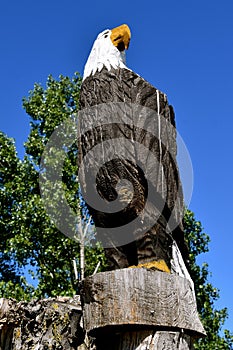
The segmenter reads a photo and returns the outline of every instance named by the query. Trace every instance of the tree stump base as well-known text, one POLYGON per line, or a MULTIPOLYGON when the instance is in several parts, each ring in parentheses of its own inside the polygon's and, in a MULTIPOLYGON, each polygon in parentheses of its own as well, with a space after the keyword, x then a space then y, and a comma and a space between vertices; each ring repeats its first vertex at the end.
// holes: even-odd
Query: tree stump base
POLYGON ((84 342, 84 332, 80 324, 82 313, 79 295, 73 298, 65 297, 52 298, 41 300, 33 300, 29 302, 24 301, 18 302, 12 299, 0 299, 0 350, 36 350, 63 349, 70 350, 85 349, 78 346, 84 342))
POLYGON ((197 311, 195 298, 189 281, 179 276, 158 271, 149 270, 144 268, 128 268, 101 273, 88 277, 83 281, 82 292, 84 319, 84 327, 90 337, 95 338, 95 349, 115 349, 120 350, 165 349, 192 349, 192 345, 193 339, 205 336, 204 329, 199 319, 197 311))

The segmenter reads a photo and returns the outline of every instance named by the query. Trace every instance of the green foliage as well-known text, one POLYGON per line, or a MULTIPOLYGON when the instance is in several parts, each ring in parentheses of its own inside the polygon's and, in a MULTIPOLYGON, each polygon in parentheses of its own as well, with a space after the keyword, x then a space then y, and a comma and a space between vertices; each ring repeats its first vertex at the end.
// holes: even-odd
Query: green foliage
MULTIPOLYGON (((2 149, 1 159, 5 160, 2 165, 3 173, 1 181, 2 187, 2 204, 6 199, 10 202, 8 206, 2 205, 3 211, 1 222, 6 232, 1 249, 3 262, 8 265, 2 269, 2 274, 6 271, 7 279, 0 288, 2 296, 10 296, 11 282, 26 291, 24 296, 20 291, 11 294, 18 299, 33 297, 39 297, 61 295, 73 295, 77 289, 77 282, 74 275, 73 258, 79 258, 79 244, 62 234, 51 221, 45 211, 39 188, 39 172, 45 169, 39 165, 46 143, 54 130, 64 121, 78 111, 78 101, 81 79, 77 73, 72 79, 60 76, 58 81, 49 75, 45 89, 36 83, 28 98, 24 98, 23 105, 30 118, 31 132, 25 145, 26 155, 23 161, 18 160, 12 141, 2 135, 2 149), (30 272, 36 283, 34 290, 25 284, 21 278, 22 269, 16 274, 18 267, 30 266, 30 272)), ((63 183, 67 201, 76 213, 79 207, 77 173, 77 147, 74 143, 68 151, 63 170, 63 183)), ((99 245, 96 249, 86 248, 86 273, 90 275, 94 270, 100 258, 102 261, 102 269, 105 265, 102 249, 99 245)), ((59 162, 60 157, 59 150, 54 149, 54 160, 59 162)), ((56 193, 56 187, 51 190, 56 193)))
POLYGON ((10 242, 15 236, 21 226, 22 220, 21 210, 27 199, 27 187, 25 179, 26 179, 28 171, 28 163, 20 161, 17 156, 14 141, 1 132, 0 133, 0 216, 0 230, 1 234, 0 247, 0 294, 9 297, 13 297, 23 299, 27 299, 32 289, 21 276, 22 274, 21 268, 22 264, 16 259, 11 249, 10 242))
POLYGON ((214 288, 208 280, 209 275, 210 275, 207 262, 200 266, 198 265, 196 260, 198 255, 208 251, 208 244, 210 240, 209 236, 204 232, 201 223, 194 218, 194 213, 187 209, 184 219, 184 227, 190 253, 190 269, 191 276, 195 284, 195 290, 197 301, 197 307, 204 327, 207 334, 207 337, 200 340, 195 344, 195 348, 201 350, 220 350, 218 349, 224 350, 233 349, 233 334, 226 330, 224 332, 224 336, 220 336, 220 332, 227 317, 227 309, 215 310, 214 302, 219 298, 219 293, 218 289, 214 288))
POLYGON ((23 300, 30 301, 31 297, 33 293, 34 289, 32 286, 29 286, 25 278, 21 276, 20 283, 15 283, 11 281, 0 281, 0 295, 5 297, 6 298, 12 298, 18 300, 23 300))
POLYGON ((78 111, 78 101, 81 82, 81 78, 77 72, 72 79, 63 76, 59 76, 59 80, 55 80, 52 76, 49 76, 47 82, 45 90, 40 84, 35 84, 34 89, 30 92, 29 97, 23 99, 23 105, 27 113, 31 119, 30 123, 31 127, 29 138, 25 145, 27 155, 31 156, 34 164, 38 166, 46 143, 56 127, 58 126, 73 114, 78 111))

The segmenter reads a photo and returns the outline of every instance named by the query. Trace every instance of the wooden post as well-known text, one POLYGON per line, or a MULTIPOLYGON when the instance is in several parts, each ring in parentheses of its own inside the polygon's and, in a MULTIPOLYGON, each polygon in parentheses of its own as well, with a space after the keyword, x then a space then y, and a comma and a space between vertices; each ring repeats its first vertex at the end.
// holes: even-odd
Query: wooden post
POLYGON ((175 118, 174 112, 165 95, 137 74, 127 68, 122 60, 122 56, 113 46, 119 41, 121 45, 117 47, 119 51, 128 47, 130 32, 129 28, 124 25, 111 31, 107 30, 100 34, 95 41, 84 71, 84 79, 81 87, 79 103, 80 108, 78 130, 79 160, 79 177, 83 195, 96 227, 96 236, 103 244, 108 262, 111 271, 97 274, 83 280, 81 296, 83 301, 84 326, 90 338, 95 339, 92 349, 103 350, 107 349, 128 350, 179 350, 192 349, 193 338, 204 336, 205 332, 198 317, 194 292, 193 283, 187 269, 189 253, 184 237, 182 221, 184 209, 183 195, 176 158, 177 152, 175 118), (129 182, 132 188, 122 185, 122 180, 129 182), (146 269, 153 266, 156 270, 146 269))
POLYGON ((11 345, 14 328, 14 326, 17 321, 17 316, 15 313, 13 319, 9 320, 8 317, 10 310, 15 310, 15 305, 14 301, 8 299, 2 298, 0 300, 0 350, 6 350, 11 349, 11 345))
POLYGON ((84 350, 86 345, 82 345, 84 338, 84 333, 81 324, 81 317, 82 313, 79 295, 73 298, 65 297, 52 298, 41 300, 33 300, 30 302, 22 301, 18 303, 12 299, 0 298, 0 350, 18 350, 47 349, 84 350))
POLYGON ((84 307, 84 326, 90 337, 94 338, 95 349, 100 350, 111 349, 124 350, 128 350, 132 349, 137 350, 147 349, 154 350, 192 349, 192 344, 194 339, 205 335, 205 332, 199 319, 196 307, 196 303, 190 282, 186 279, 173 274, 158 271, 154 271, 143 268, 130 268, 100 273, 84 279, 82 290, 82 294, 84 307))
MULTIPOLYGON (((111 71, 111 78, 104 70, 99 73, 98 78, 104 85, 109 78, 109 85, 116 90, 120 83, 117 74, 121 74, 122 82, 129 81, 130 89, 123 88, 124 94, 130 97, 128 102, 138 102, 136 96, 140 96, 140 104, 146 101, 146 105, 153 107, 156 112, 160 111, 161 118, 142 106, 130 105, 127 113, 127 102, 122 108, 125 113, 122 117, 114 103, 100 106, 104 111, 103 113, 89 113, 84 110, 81 125, 83 130, 90 130, 80 140, 80 148, 84 158, 94 146, 106 139, 120 139, 124 148, 123 136, 142 143, 149 152, 135 153, 135 159, 140 164, 146 163, 147 171, 152 177, 157 179, 151 204, 147 213, 153 217, 159 197, 158 193, 164 196, 165 205, 161 215, 158 220, 141 238, 134 233, 136 238, 131 244, 114 247, 106 250, 107 255, 113 263, 110 267, 117 270, 97 274, 83 280, 82 294, 84 313, 84 327, 90 337, 94 339, 94 345, 97 350, 113 349, 122 350, 130 349, 139 350, 145 349, 156 350, 191 349, 194 338, 204 336, 205 332, 198 317, 193 285, 183 260, 187 259, 188 253, 185 245, 183 228, 181 219, 183 211, 183 199, 176 158, 176 135, 174 115, 171 108, 168 104, 166 96, 132 72, 125 71, 117 72, 111 71), (149 270, 145 268, 127 268, 131 265, 141 266, 154 261, 160 262, 164 261, 171 273, 149 270), (153 125, 158 125, 159 134, 163 135, 161 145, 159 136, 154 138, 155 142, 151 142, 151 137, 145 137, 145 132, 150 124, 153 131, 153 125), (171 211, 178 226, 168 233, 166 227, 171 211), (160 161, 156 164, 150 161, 151 153, 162 159, 163 173, 160 161), (93 126, 101 124, 102 118, 106 122, 99 128, 93 126), (113 123, 116 113, 119 126, 113 123), (125 114, 130 122, 124 125, 125 114), (110 81, 114 73, 116 77, 115 82, 110 81), (161 189, 166 184, 165 196, 161 189), (143 127, 135 128, 140 122, 143 127), (166 145, 163 149, 159 146, 166 145)), ((122 226, 122 237, 127 237, 128 233, 124 228, 124 219, 133 218, 134 210, 138 209, 139 214, 144 200, 145 191, 143 189, 144 184, 136 168, 125 165, 123 155, 121 158, 122 164, 117 171, 117 161, 113 160, 112 164, 106 162, 102 169, 103 174, 95 180, 88 180, 92 173, 93 164, 98 164, 98 153, 93 153, 86 165, 86 175, 83 182, 84 189, 93 186, 97 187, 103 198, 110 203, 107 196, 115 186, 115 179, 126 176, 134 185, 134 198, 125 209, 112 215, 90 208, 97 231, 97 238, 99 227, 105 228, 106 237, 114 241, 109 228, 113 227, 122 226), (124 166, 129 170, 122 174, 124 166)), ((90 83, 95 80, 95 76, 86 79, 83 83, 80 102, 82 107, 91 100, 90 83)), ((104 148, 101 148, 101 157, 104 157, 104 148)), ((98 97, 96 89, 93 99, 98 97)), ((114 154, 117 154, 117 146, 114 154)))

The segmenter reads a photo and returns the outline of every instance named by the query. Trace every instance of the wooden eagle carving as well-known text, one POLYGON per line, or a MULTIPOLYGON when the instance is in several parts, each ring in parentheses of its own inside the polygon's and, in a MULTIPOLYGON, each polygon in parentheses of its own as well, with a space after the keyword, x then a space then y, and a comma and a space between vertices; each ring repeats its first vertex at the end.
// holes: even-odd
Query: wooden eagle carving
POLYGON ((115 269, 133 266, 143 266, 157 269, 167 272, 174 272, 184 276, 188 274, 186 267, 188 258, 188 252, 184 237, 182 222, 183 209, 183 196, 176 159, 176 142, 175 119, 173 108, 169 105, 165 94, 161 92, 126 66, 125 57, 125 51, 129 46, 131 35, 129 27, 124 24, 116 28, 104 30, 97 36, 85 66, 80 95, 80 109, 83 114, 80 122, 81 134, 79 139, 80 159, 80 165, 91 151, 92 155, 82 168, 81 185, 84 196, 86 191, 97 193, 108 209, 116 199, 126 205, 117 211, 105 211, 87 202, 87 205, 92 216, 97 230, 97 238, 104 242, 105 252, 109 262, 109 269, 115 269), (93 165, 99 155, 95 154, 95 146, 99 147, 97 153, 104 157, 105 150, 101 151, 101 143, 120 140, 119 145, 115 146, 112 159, 100 163, 98 171, 93 171, 93 165), (130 123, 123 122, 119 112, 113 109, 119 107, 122 112, 124 106, 133 106, 134 113, 130 115, 130 123), (104 110, 105 106, 108 114, 104 123, 96 126, 97 119, 99 114, 91 111, 100 108, 104 110), (166 142, 166 145, 142 122, 149 121, 154 123, 156 129, 166 142), (125 149, 132 147, 131 157, 124 157, 117 154, 118 147, 124 147, 125 142, 125 149), (153 217, 155 212, 159 213, 151 226, 146 230, 146 221, 153 217), (115 228, 122 229, 124 241, 113 233, 115 228), (151 153, 157 161, 151 163, 148 159, 151 153), (124 229, 129 223, 135 221, 130 230, 124 229), (143 145, 143 151, 135 148, 136 144, 143 145), (173 222, 169 231, 167 222, 173 222), (148 110, 151 115, 150 119, 146 114, 148 110), (140 128, 136 122, 140 120, 140 128), (143 171, 144 165, 148 171, 143 171), (128 148, 127 142, 131 142, 128 148), (140 215, 140 221, 136 221, 140 215), (121 186, 118 185, 121 180, 121 186))

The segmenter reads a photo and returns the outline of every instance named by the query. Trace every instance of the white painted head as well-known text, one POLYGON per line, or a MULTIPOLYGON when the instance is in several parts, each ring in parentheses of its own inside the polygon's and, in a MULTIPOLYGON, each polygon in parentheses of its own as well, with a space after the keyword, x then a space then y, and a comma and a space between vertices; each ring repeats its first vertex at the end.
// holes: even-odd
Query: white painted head
POLYGON ((109 70, 112 68, 126 68, 125 57, 125 49, 128 49, 131 36, 129 27, 125 24, 122 25, 111 30, 107 29, 100 33, 97 37, 94 43, 91 51, 85 66, 84 71, 83 80, 85 80, 88 76, 93 75, 98 71, 101 71, 104 66, 109 70))

